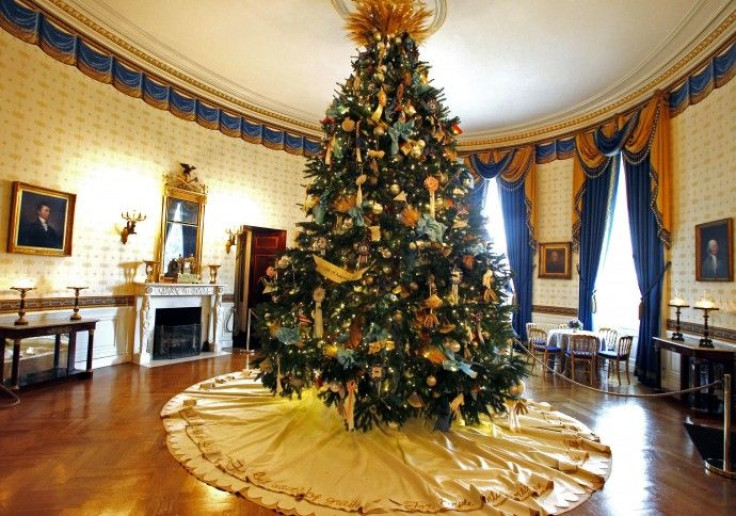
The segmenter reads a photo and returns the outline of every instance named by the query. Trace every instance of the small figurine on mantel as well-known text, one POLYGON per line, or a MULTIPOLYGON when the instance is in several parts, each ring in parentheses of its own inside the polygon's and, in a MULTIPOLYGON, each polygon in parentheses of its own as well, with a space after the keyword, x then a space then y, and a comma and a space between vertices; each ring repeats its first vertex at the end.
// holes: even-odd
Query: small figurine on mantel
POLYGON ((181 283, 199 283, 199 278, 196 272, 196 262, 194 256, 191 255, 187 258, 179 257, 178 262, 178 268, 179 272, 177 276, 177 281, 181 283))
POLYGON ((179 262, 177 258, 172 258, 168 263, 166 273, 163 275, 168 278, 177 278, 179 271, 179 262))

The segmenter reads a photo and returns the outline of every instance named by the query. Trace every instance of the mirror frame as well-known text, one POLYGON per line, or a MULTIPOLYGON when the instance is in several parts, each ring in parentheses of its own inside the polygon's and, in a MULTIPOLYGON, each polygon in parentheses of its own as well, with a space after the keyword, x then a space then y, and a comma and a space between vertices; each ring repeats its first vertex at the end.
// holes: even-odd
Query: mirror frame
POLYGON ((207 198, 207 194, 185 190, 167 185, 164 189, 160 232, 158 248, 159 266, 159 277, 160 281, 172 281, 171 279, 164 276, 167 265, 164 261, 164 238, 166 233, 167 215, 167 207, 169 199, 178 199, 198 204, 198 219, 196 240, 195 267, 194 273, 201 276, 202 266, 201 262, 203 241, 205 206, 207 198))

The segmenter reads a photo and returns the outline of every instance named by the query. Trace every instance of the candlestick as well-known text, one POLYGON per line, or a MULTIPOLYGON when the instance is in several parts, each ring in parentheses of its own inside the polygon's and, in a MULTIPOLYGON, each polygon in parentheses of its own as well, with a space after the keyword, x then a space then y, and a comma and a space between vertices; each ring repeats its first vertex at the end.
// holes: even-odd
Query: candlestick
POLYGON ((680 341, 684 341, 684 337, 681 331, 681 325, 680 321, 681 309, 684 308, 689 307, 689 304, 682 298, 680 298, 675 292, 675 297, 669 301, 669 306, 676 308, 676 328, 674 332, 671 337, 672 340, 680 341))
POLYGON ((87 287, 77 287, 69 286, 66 288, 75 290, 75 298, 73 310, 73 314, 70 316, 70 320, 80 320, 83 318, 79 314, 79 295, 80 291, 89 288, 87 287))
POLYGON ((27 292, 34 289, 34 287, 11 287, 11 289, 18 291, 20 294, 20 304, 18 313, 19 317, 14 323, 16 325, 26 325, 30 323, 25 317, 26 312, 25 309, 25 298, 27 292))

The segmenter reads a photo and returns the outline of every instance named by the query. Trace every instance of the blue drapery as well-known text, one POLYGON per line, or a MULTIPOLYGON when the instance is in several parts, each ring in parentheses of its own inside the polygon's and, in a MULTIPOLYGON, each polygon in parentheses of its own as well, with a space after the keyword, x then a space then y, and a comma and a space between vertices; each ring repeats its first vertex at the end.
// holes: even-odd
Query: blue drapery
POLYGON ((529 207, 525 192, 523 188, 510 189, 500 188, 502 209, 504 217, 504 226, 506 234, 509 264, 514 272, 513 280, 518 309, 513 313, 512 324, 513 328, 522 341, 526 341, 526 323, 532 321, 533 249, 530 244, 531 238, 528 222, 529 207))
POLYGON ((513 283, 517 309, 512 316, 512 326, 517 335, 523 340, 527 339, 526 324, 532 320, 532 301, 534 240, 530 224, 531 209, 530 200, 527 195, 526 182, 534 161, 534 152, 529 152, 527 158, 525 154, 513 150, 500 157, 497 161, 490 158, 485 162, 477 155, 470 156, 468 163, 471 169, 487 180, 496 178, 498 182, 506 236, 509 265, 513 273, 513 283))
POLYGON ((206 128, 220 131, 228 136, 240 138, 250 143, 261 144, 272 149, 282 150, 295 155, 313 156, 321 152, 321 142, 301 134, 292 134, 280 128, 271 128, 259 121, 253 121, 239 114, 231 114, 221 108, 161 80, 147 71, 139 71, 107 50, 101 51, 83 36, 69 32, 50 15, 28 7, 13 0, 0 0, 0 27, 24 41, 37 45, 59 62, 75 66, 84 74, 103 83, 111 84, 118 90, 130 96, 143 99, 146 103, 159 109, 166 110, 181 119, 193 121, 206 128))
POLYGON ((626 180, 629 219, 635 268, 637 273, 637 280, 642 297, 640 311, 639 338, 635 366, 637 376, 643 383, 653 386, 656 381, 656 358, 652 338, 659 335, 661 310, 660 306, 665 268, 663 243, 659 237, 657 221, 651 209, 650 165, 648 157, 639 164, 625 160, 626 180))
POLYGON ((604 239, 611 225, 610 208, 615 200, 612 195, 612 177, 619 160, 606 160, 606 165, 602 173, 594 178, 587 178, 583 199, 583 207, 581 217, 579 267, 579 298, 578 317, 585 329, 592 330, 593 298, 599 267, 604 239))

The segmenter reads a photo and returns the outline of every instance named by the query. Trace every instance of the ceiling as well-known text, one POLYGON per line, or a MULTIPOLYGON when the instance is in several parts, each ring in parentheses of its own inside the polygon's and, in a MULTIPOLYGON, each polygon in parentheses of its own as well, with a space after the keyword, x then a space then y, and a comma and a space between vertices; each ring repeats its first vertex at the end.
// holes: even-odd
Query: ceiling
MULTIPOLYGON (((468 147, 550 136, 634 105, 683 74, 735 30, 725 18, 736 11, 736 0, 448 0, 445 23, 420 48, 421 58, 432 65, 431 77, 435 85, 444 88, 451 113, 461 118, 464 132, 460 142, 468 147)), ((345 36, 344 22, 330 0, 66 0, 46 1, 69 21, 108 40, 107 44, 139 62, 144 55, 148 66, 159 61, 166 75, 227 105, 308 133, 318 134, 320 120, 333 95, 335 84, 348 78, 356 46, 345 36)))

